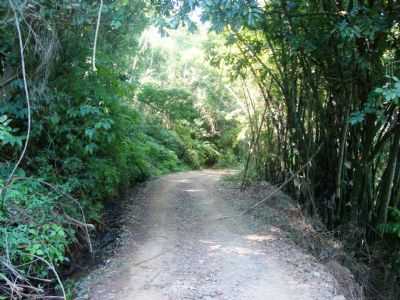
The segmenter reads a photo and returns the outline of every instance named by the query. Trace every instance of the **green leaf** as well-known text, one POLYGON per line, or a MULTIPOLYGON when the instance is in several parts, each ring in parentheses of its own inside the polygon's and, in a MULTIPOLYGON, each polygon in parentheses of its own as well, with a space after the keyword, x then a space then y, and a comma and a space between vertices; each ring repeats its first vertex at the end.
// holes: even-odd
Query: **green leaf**
POLYGON ((364 112, 355 112, 353 113, 352 113, 349 120, 352 125, 355 125, 359 123, 363 122, 365 116, 364 112))

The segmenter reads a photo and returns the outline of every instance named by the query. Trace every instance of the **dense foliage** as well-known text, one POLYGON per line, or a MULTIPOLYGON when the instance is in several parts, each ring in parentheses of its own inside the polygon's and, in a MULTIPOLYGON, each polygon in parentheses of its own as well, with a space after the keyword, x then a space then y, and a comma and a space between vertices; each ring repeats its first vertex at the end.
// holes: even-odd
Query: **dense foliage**
POLYGON ((283 182, 293 174, 297 174, 286 189, 299 198, 308 214, 320 216, 330 230, 336 231, 356 258, 367 263, 371 270, 370 275, 363 272, 358 275, 372 287, 367 291, 372 298, 398 299, 400 294, 399 252, 400 158, 399 72, 400 4, 397 0, 373 1, 352 0, 334 1, 273 0, 269 1, 215 1, 159 1, 160 12, 166 17, 165 23, 172 26, 178 22, 191 26, 190 12, 200 8, 202 19, 211 23, 211 28, 225 35, 226 46, 224 50, 216 49, 214 59, 230 64, 233 77, 242 77, 255 91, 260 105, 253 110, 250 155, 244 177, 246 181, 251 175, 274 182, 283 182))
POLYGON ((230 166, 236 163, 242 145, 238 139, 238 135, 243 122, 237 118, 242 109, 240 101, 232 97, 232 90, 226 87, 233 85, 226 70, 209 65, 207 54, 211 45, 221 40, 218 36, 209 34, 205 31, 192 35, 184 30, 170 31, 168 37, 162 37, 154 28, 150 28, 144 36, 143 42, 148 48, 145 52, 150 58, 146 68, 146 73, 142 80, 142 86, 138 95, 137 100, 151 116, 165 127, 174 130, 180 137, 183 143, 187 148, 184 159, 186 163, 195 168, 204 165, 230 166))
MULTIPOLYGON (((193 167, 216 164, 220 157, 219 148, 233 142, 226 140, 224 145, 217 144, 219 138, 204 121, 206 115, 202 109, 203 100, 198 99, 191 89, 178 83, 161 85, 155 74, 168 74, 168 55, 141 43, 141 37, 151 18, 151 7, 144 1, 53 1, 49 0, 29 1, 9 0, 0 3, 0 159, 0 299, 32 298, 54 293, 64 296, 68 293, 61 283, 61 271, 71 267, 78 252, 85 249, 92 251, 90 236, 97 223, 101 222, 104 201, 116 197, 124 187, 152 176, 193 167), (148 53, 158 51, 154 56, 159 60, 156 66, 148 53), (151 74, 157 66, 157 72, 151 74)), ((223 118, 212 118, 212 122, 223 122, 223 118)))

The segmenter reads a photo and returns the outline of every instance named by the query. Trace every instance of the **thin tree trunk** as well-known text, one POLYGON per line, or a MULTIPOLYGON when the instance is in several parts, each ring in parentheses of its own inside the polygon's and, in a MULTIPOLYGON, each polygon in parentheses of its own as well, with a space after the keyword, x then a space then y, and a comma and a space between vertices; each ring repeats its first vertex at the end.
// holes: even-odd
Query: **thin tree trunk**
POLYGON ((390 204, 393 190, 394 177, 396 169, 399 150, 400 150, 400 127, 399 130, 397 130, 392 143, 389 157, 389 161, 383 177, 383 183, 379 199, 380 208, 378 217, 377 224, 383 224, 387 223, 388 212, 389 204, 390 204))

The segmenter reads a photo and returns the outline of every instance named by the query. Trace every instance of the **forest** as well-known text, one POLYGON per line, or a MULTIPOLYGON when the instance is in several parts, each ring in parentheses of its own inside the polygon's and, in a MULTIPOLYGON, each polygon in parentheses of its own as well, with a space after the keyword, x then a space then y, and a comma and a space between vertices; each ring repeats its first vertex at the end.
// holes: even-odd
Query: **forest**
POLYGON ((320 220, 327 231, 343 244, 344 249, 360 268, 350 268, 364 288, 366 299, 400 299, 400 2, 396 0, 180 0, 1 0, 0 8, 0 299, 46 299, 46 295, 58 295, 56 299, 75 299, 68 288, 66 271, 83 252, 94 252, 91 238, 101 226, 105 205, 119 197, 127 187, 167 173, 202 168, 239 168, 242 190, 258 181, 267 181, 283 189, 300 204, 305 215, 320 220))

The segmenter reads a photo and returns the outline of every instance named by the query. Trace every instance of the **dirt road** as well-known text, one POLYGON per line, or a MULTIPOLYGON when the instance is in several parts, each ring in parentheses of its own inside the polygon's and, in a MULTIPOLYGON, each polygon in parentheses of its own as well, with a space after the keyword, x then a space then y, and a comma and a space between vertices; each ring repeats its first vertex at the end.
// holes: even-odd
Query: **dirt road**
POLYGON ((93 273, 88 286, 89 299, 148 300, 218 299, 223 300, 269 300, 344 299, 335 295, 335 280, 315 261, 309 264, 303 263, 310 258, 299 249, 293 249, 293 245, 286 245, 272 225, 261 232, 252 229, 251 218, 245 216, 222 220, 221 216, 233 215, 237 214, 226 199, 221 196, 221 190, 217 187, 223 171, 194 171, 169 175, 149 182, 142 192, 142 197, 146 202, 147 216, 139 222, 128 207, 125 213, 126 217, 132 221, 123 229, 127 232, 124 244, 108 264, 93 273), (301 261, 288 263, 287 253, 294 253, 301 261), (286 247, 292 247, 290 252, 281 251, 286 247), (135 230, 140 232, 128 234, 135 230))

